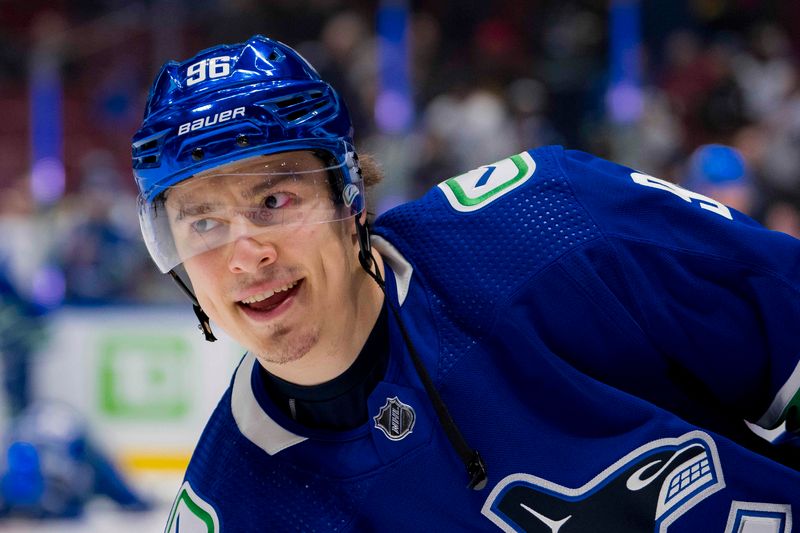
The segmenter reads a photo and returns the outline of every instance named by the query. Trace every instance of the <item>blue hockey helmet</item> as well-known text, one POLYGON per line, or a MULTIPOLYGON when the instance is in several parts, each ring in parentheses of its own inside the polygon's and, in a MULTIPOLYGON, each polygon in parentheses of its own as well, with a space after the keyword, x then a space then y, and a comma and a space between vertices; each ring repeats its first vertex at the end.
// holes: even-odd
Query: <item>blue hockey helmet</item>
MULTIPOLYGON (((198 175, 204 175, 238 161, 259 156, 298 151, 312 151, 323 159, 335 202, 346 207, 331 215, 311 217, 317 223, 360 214, 364 207, 363 185, 353 145, 351 121, 344 101, 301 55, 283 43, 257 35, 244 43, 210 48, 181 63, 170 61, 163 66, 150 91, 142 126, 134 136, 132 144, 133 169, 139 192, 139 214, 144 238, 152 257, 163 272, 167 272, 188 258, 176 248, 163 204, 167 191, 198 175)), ((249 218, 263 220, 263 213, 258 213, 249 218)), ((279 219, 297 221, 299 216, 279 219)), ((263 175, 271 175, 272 170, 265 170, 263 175)), ((258 175, 251 167, 250 175, 258 175)))

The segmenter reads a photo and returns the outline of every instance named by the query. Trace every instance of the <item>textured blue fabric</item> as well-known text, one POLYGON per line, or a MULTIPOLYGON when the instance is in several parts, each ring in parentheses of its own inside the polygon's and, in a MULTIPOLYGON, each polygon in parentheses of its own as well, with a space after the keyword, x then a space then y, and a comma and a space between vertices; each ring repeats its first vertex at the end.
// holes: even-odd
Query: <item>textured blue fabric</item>
MULTIPOLYGON (((466 475, 435 418, 394 323, 390 320, 390 370, 368 400, 373 415, 393 396, 414 409, 417 424, 406 438, 391 442, 372 422, 346 433, 305 430, 264 404, 264 412, 288 430, 309 438, 270 456, 244 437, 231 416, 230 392, 221 401, 199 443, 185 479, 201 499, 216 509, 222 531, 542 531, 546 532, 727 531, 758 515, 779 530, 800 507, 800 473, 766 456, 773 454, 749 433, 743 421, 762 418, 797 368, 800 348, 800 241, 766 230, 743 215, 584 153, 545 148, 529 152, 536 168, 530 178, 477 209, 462 211, 438 187, 418 201, 397 208, 378 219, 373 231, 395 246, 413 268, 409 293, 400 310, 412 338, 462 433, 486 460, 490 481, 483 491, 468 490, 466 475)), ((391 272, 387 275, 390 301, 398 305, 391 272)))

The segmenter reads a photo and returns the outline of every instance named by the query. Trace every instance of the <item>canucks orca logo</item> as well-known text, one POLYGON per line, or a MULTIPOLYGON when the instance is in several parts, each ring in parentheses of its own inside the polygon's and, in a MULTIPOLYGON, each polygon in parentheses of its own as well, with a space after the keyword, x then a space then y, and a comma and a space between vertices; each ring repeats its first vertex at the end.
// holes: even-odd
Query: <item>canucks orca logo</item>
POLYGON ((667 527, 689 509, 708 496, 725 487, 714 442, 707 434, 697 431, 675 439, 663 439, 649 443, 628 454, 581 487, 573 489, 531 475, 517 474, 506 477, 492 490, 481 512, 502 529, 509 532, 550 533, 570 533, 591 531, 595 533, 642 532, 650 533, 667 531, 667 527))

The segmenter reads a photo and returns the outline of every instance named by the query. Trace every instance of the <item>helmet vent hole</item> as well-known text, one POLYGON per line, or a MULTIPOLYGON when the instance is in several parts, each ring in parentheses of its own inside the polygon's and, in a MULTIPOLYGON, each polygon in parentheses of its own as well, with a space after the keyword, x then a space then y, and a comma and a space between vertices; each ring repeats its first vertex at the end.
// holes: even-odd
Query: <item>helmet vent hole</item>
POLYGON ((196 161, 203 159, 204 155, 204 151, 202 147, 197 147, 193 149, 192 154, 192 159, 196 161))
POLYGON ((305 101, 304 96, 295 96, 282 100, 276 101, 275 104, 280 108, 285 108, 305 101))
POLYGON ((249 145, 249 140, 247 136, 243 134, 239 134, 236 138, 236 144, 241 147, 244 147, 249 145))
POLYGON ((270 61, 274 61, 280 58, 280 56, 276 50, 274 50, 269 54, 268 59, 270 61))
POLYGON ((158 159, 158 155, 149 155, 141 158, 141 162, 144 164, 152 164, 157 163, 158 159))
POLYGON ((155 139, 141 145, 139 148, 139 151, 146 151, 157 147, 158 141, 159 140, 155 139))
POLYGON ((295 111, 294 111, 286 115, 286 120, 291 122, 304 116, 308 113, 308 109, 303 109, 295 111))

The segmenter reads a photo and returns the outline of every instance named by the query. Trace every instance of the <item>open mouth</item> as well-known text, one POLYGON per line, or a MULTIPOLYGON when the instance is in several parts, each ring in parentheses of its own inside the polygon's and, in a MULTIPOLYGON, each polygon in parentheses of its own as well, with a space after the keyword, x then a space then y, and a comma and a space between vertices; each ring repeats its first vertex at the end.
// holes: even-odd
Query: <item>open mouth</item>
POLYGON ((259 313, 268 313, 276 309, 282 304, 297 293, 302 283, 302 279, 280 287, 257 294, 238 302, 238 305, 247 310, 259 313))

